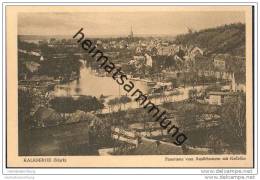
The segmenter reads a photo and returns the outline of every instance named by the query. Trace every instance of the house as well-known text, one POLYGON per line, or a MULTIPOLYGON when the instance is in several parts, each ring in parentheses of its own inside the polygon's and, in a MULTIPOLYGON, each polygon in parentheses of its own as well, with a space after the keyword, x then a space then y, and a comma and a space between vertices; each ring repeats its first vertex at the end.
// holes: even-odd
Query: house
POLYGON ((146 59, 145 56, 133 56, 135 62, 140 63, 144 63, 146 59))
POLYGON ((103 50, 104 49, 109 49, 109 47, 110 47, 108 43, 102 43, 103 50))
POLYGON ((223 71, 222 73, 221 71, 221 78, 225 80, 231 80, 232 78, 232 73, 231 72, 227 72, 223 71))
POLYGON ((148 49, 146 49, 148 54, 152 56, 156 56, 158 52, 157 48, 155 46, 151 45, 146 48, 148 49))
POLYGON ((18 49, 18 52, 21 53, 27 53, 27 51, 26 50, 18 49))
POLYGON ((203 50, 197 47, 193 47, 190 52, 190 55, 193 57, 198 56, 196 55, 200 55, 203 56, 203 52, 204 54, 203 50))
POLYGON ((165 46, 167 47, 164 46, 159 48, 158 49, 158 53, 156 53, 160 56, 167 56, 174 55, 174 47, 172 46, 165 46))
POLYGON ((164 46, 169 46, 169 43, 167 42, 162 42, 161 45, 164 46))
POLYGON ((38 52, 32 51, 28 53, 30 55, 40 57, 42 55, 38 52))
POLYGON ((44 61, 44 57, 42 55, 40 58, 40 61, 44 61))
POLYGON ((98 45, 102 45, 102 41, 101 40, 97 40, 96 44, 98 45))
POLYGON ((162 72, 162 73, 166 78, 167 79, 169 80, 176 79, 179 77, 180 73, 179 71, 165 71, 167 72, 162 72))
POLYGON ((146 65, 152 67, 152 61, 153 61, 151 56, 150 56, 147 54, 145 54, 146 60, 146 65))
POLYGON ((143 123, 134 123, 130 125, 129 126, 129 130, 130 130, 136 133, 137 136, 144 137, 155 137, 167 135, 167 130, 162 129, 159 123, 155 122, 146 122, 145 124, 143 123))
POLYGON ((225 65, 226 67, 225 62, 225 57, 221 55, 216 55, 213 60, 214 67, 221 70, 225 70, 225 65))
POLYGON ((135 50, 136 48, 136 44, 132 42, 133 43, 129 43, 127 46, 127 48, 131 50, 135 50))
POLYGON ((193 57, 190 53, 190 56, 191 60, 195 62, 196 69, 197 68, 202 70, 206 70, 213 69, 213 65, 211 61, 210 62, 209 58, 200 54, 197 54, 193 57))
POLYGON ((99 149, 98 152, 100 156, 111 156, 113 153, 113 148, 101 148, 103 149, 99 149))
POLYGON ((237 83, 236 86, 236 91, 239 92, 246 92, 246 85, 241 83, 237 83))
POLYGON ((37 74, 33 75, 30 79, 31 82, 50 82, 54 81, 54 77, 52 77, 45 75, 35 75, 37 74))
POLYGON ((133 131, 128 131, 118 127, 115 127, 111 129, 112 133, 111 135, 113 139, 117 140, 118 141, 124 142, 137 146, 138 144, 138 138, 137 134, 133 131))
POLYGON ((216 105, 222 105, 225 101, 226 98, 231 96, 235 96, 237 94, 230 92, 212 91, 208 93, 208 98, 207 100, 209 104, 216 105))
POLYGON ((136 47, 136 51, 135 49, 136 54, 140 54, 144 53, 145 49, 144 47, 140 46, 136 47))
POLYGON ((115 59, 119 57, 120 53, 115 51, 111 51, 107 52, 104 52, 104 55, 112 59, 115 59))

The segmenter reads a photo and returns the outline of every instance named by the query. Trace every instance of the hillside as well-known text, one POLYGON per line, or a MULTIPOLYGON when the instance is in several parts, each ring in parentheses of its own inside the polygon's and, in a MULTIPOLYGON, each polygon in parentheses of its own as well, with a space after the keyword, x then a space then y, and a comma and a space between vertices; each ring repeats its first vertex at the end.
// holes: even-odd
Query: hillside
POLYGON ((221 26, 215 28, 211 28, 202 30, 196 32, 192 32, 187 34, 178 35, 176 38, 176 43, 178 44, 191 45, 195 45, 199 47, 207 50, 209 54, 220 53, 226 53, 237 56, 245 56, 245 24, 237 23, 236 24, 232 24, 221 26))

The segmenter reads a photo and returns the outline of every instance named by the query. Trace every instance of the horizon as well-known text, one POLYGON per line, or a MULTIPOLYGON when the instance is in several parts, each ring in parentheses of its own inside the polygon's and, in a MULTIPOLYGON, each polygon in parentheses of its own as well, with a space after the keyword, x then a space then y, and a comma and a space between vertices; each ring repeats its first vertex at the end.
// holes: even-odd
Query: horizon
POLYGON ((100 12, 78 13, 19 13, 18 18, 18 35, 59 36, 69 36, 82 27, 90 37, 111 36, 125 36, 129 35, 132 27, 135 36, 141 35, 142 36, 175 36, 181 34, 187 33, 189 29, 199 31, 204 29, 213 28, 227 24, 237 23, 241 23, 245 24, 245 15, 243 12, 231 11, 224 11, 180 12, 163 12, 100 12))
MULTIPOLYGON (((169 37, 174 38, 179 35, 186 34, 188 34, 188 29, 187 31, 179 34, 174 35, 170 34, 135 34, 134 32, 134 37, 144 38, 155 37, 169 37)), ((116 34, 118 35, 112 34, 110 35, 108 34, 104 35, 90 35, 87 37, 94 38, 127 38, 129 34, 116 34)), ((73 36, 71 35, 65 35, 55 34, 51 35, 35 34, 18 34, 18 36, 32 36, 30 37, 36 36, 47 37, 68 38, 73 36)), ((203 29, 201 29, 198 31, 194 30, 197 32, 199 32, 208 29, 212 29, 224 26, 224 25, 239 24, 240 22, 236 23, 234 23, 226 24, 214 27, 207 28, 203 29)), ((246 24, 244 23, 240 23, 244 25, 246 24)))
MULTIPOLYGON (((157 37, 168 37, 166 36, 174 37, 180 34, 175 35, 167 34, 134 34, 134 37, 154 37, 152 36, 157 37)), ((112 34, 110 35, 108 34, 104 35, 100 34, 102 35, 93 35, 87 36, 93 38, 93 37, 96 38, 94 37, 100 38, 104 37, 111 38, 109 37, 114 38, 121 38, 128 37, 128 34, 122 34, 116 35, 112 34)), ((63 37, 70 37, 70 36, 72 37, 73 35, 61 35, 57 34, 51 35, 35 34, 36 35, 32 34, 34 35, 28 34, 18 34, 18 36, 42 36, 49 37, 47 36, 52 37, 52 36, 63 37)))

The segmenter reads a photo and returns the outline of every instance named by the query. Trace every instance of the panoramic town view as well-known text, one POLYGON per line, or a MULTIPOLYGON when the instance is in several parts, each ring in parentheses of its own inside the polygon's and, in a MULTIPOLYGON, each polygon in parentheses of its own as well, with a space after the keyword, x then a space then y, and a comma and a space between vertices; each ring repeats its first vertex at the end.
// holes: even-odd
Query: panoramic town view
POLYGON ((245 46, 245 25, 243 13, 236 12, 198 13, 173 13, 157 15, 134 13, 122 14, 104 13, 94 13, 94 17, 101 18, 90 20, 91 13, 82 14, 70 13, 66 14, 50 13, 21 13, 18 18, 18 115, 19 155, 24 156, 40 155, 44 156, 71 155, 101 156, 118 155, 171 155, 246 154, 246 69, 245 46), (138 96, 131 96, 122 85, 118 84, 115 80, 121 77, 114 77, 102 68, 89 52, 85 50, 79 42, 82 34, 76 34, 83 27, 84 36, 93 42, 93 46, 124 72, 127 80, 132 82, 154 105, 167 113, 167 121, 175 125, 173 129, 159 121, 155 121, 151 113, 147 112, 138 96), (181 137, 176 134, 184 133, 186 138, 181 137), (81 17, 85 17, 89 21, 83 21, 81 17), (73 21, 76 16, 78 21, 73 21), (36 19, 41 17, 41 22, 36 19), (170 134, 171 129, 175 131, 170 134))

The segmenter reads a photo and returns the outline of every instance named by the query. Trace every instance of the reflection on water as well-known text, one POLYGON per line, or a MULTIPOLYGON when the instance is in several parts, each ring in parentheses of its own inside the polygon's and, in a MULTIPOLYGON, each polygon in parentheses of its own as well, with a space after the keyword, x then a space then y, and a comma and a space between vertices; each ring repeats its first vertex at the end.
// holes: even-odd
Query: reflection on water
MULTIPOLYGON (((95 72, 91 71, 91 69, 85 66, 81 69, 80 74, 80 79, 62 85, 58 85, 55 87, 54 94, 56 96, 63 96, 84 95, 89 95, 93 96, 100 97, 100 95, 109 96, 116 96, 125 95, 126 93, 122 85, 118 85, 116 81, 111 77, 100 77, 95 74, 95 72)), ((135 85, 136 88, 138 88, 145 93, 147 92, 148 88, 146 82, 134 81, 133 81, 135 85)))
MULTIPOLYGON (((101 95, 105 96, 109 96, 105 100, 104 104, 105 106, 101 113, 109 113, 111 109, 110 108, 107 103, 111 99, 122 95, 126 95, 126 91, 124 90, 122 85, 118 85, 116 81, 111 77, 103 77, 97 76, 95 72, 93 72, 90 68, 83 66, 80 72, 80 76, 79 80, 76 80, 66 84, 61 85, 57 85, 53 93, 54 96, 70 96, 85 95, 96 96, 98 99, 101 95)), ((178 88, 179 94, 177 95, 167 95, 168 102, 173 102, 180 101, 184 100, 188 98, 188 92, 193 88, 200 90, 204 87, 202 86, 197 86, 193 87, 189 86, 184 88, 182 87, 178 88)), ((123 105, 125 106, 118 105, 120 106, 114 106, 113 111, 124 110, 135 108, 139 108, 141 107, 139 103, 135 101, 130 102, 123 105)), ((135 88, 140 89, 143 93, 147 93, 149 88, 146 82, 138 81, 133 81, 135 88)), ((165 99, 162 99, 163 95, 162 93, 162 97, 149 98, 150 101, 157 105, 159 105, 165 102, 165 99)), ((130 95, 132 94, 127 94, 130 95)))

